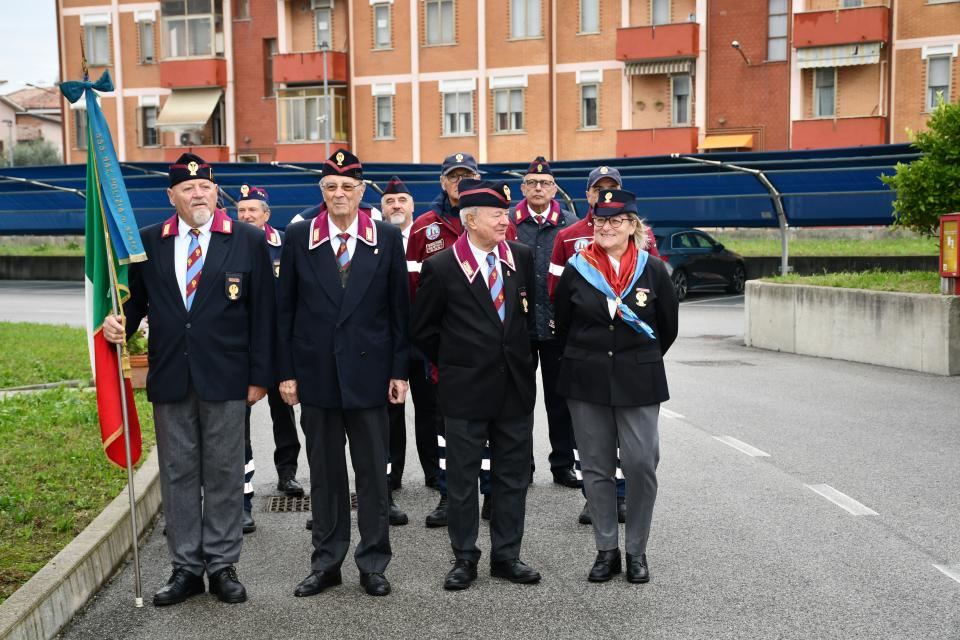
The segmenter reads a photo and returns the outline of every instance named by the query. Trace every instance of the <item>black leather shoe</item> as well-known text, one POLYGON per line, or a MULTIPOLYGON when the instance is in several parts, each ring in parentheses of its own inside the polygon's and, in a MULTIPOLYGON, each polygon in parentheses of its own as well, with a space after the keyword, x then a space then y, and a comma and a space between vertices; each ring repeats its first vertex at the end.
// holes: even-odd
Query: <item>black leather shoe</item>
POLYGON ((577 479, 575 472, 569 468, 553 470, 553 482, 562 486, 570 488, 582 488, 582 481, 577 479))
POLYGON ((488 521, 491 519, 492 507, 492 497, 488 494, 483 496, 483 502, 481 510, 481 519, 488 521))
POLYGON ((391 494, 389 501, 389 524, 392 526, 400 526, 408 524, 409 520, 407 514, 400 509, 396 504, 391 494))
POLYGON ((290 476, 280 477, 277 486, 277 491, 291 497, 300 497, 304 495, 304 488, 298 483, 294 477, 290 476))
POLYGON ((373 596, 387 596, 391 591, 391 587, 389 582, 382 573, 360 573, 360 584, 364 587, 367 594, 373 596))
POLYGON ((195 595, 206 592, 202 576, 196 575, 183 568, 179 568, 174 570, 166 585, 154 594, 153 599, 154 606, 166 606, 180 603, 195 595))
POLYGON ((313 526, 313 520, 311 516, 310 518, 308 518, 305 524, 305 529, 308 530, 312 530, 313 526))
POLYGON ((581 512, 578 517, 578 522, 581 524, 588 525, 592 524, 592 519, 589 510, 588 503, 585 503, 583 508, 581 512))
POLYGON ((295 597, 306 597, 315 595, 323 591, 328 588, 342 584, 342 577, 340 571, 314 571, 297 586, 294 593, 295 597))
POLYGON ((256 524, 251 512, 252 511, 245 510, 243 511, 242 526, 242 533, 247 534, 256 531, 256 524))
POLYGON ((503 578, 515 583, 522 584, 530 584, 539 582, 542 576, 536 571, 518 559, 506 561, 491 562, 491 576, 503 578))
POLYGON ((443 586, 445 590, 463 590, 468 588, 477 577, 477 563, 466 559, 459 559, 452 561, 453 567, 448 573, 444 581, 443 586))
POLYGON ((613 576, 622 573, 622 558, 619 548, 613 550, 599 551, 596 558, 593 566, 589 573, 588 578, 589 582, 604 582, 609 581, 613 576))
POLYGON ((247 600, 246 590, 239 580, 234 566, 228 566, 220 570, 209 576, 210 588, 210 592, 215 595, 221 602, 230 603, 241 603, 247 600))
POLYGON ((431 489, 439 491, 440 489, 440 484, 439 479, 437 476, 425 478, 425 486, 431 489))
POLYGON ((441 495, 440 500, 435 510, 426 516, 425 523, 427 527, 443 527, 447 526, 447 508, 448 500, 446 495, 441 495))
POLYGON ((631 583, 648 583, 650 579, 648 566, 645 553, 635 557, 627 552, 626 557, 627 570, 626 573, 627 581, 631 583))
POLYGON ((625 498, 617 496, 617 507, 618 523, 625 523, 626 519, 626 513, 625 498))

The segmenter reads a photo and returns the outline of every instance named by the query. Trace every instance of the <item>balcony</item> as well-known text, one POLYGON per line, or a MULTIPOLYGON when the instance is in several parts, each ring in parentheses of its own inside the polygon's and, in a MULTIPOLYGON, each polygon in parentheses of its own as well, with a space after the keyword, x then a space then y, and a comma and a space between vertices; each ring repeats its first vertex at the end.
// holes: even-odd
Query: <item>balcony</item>
POLYGON ((886 136, 887 117, 869 116, 867 117, 852 117, 832 119, 822 119, 795 121, 792 124, 792 148, 796 150, 880 145, 887 143, 886 136))
POLYGON ((697 153, 698 143, 698 129, 694 127, 671 127, 665 128, 617 130, 616 157, 652 156, 676 153, 697 153))
POLYGON ((684 57, 697 58, 699 50, 699 23, 686 22, 675 24, 621 28, 617 29, 616 48, 616 59, 624 61, 635 61, 684 57))
POLYGON ((194 58, 192 59, 171 59, 161 60, 160 65, 161 86, 172 89, 181 88, 226 87, 226 61, 222 58, 194 58))
POLYGON ((203 158, 206 162, 219 163, 225 163, 230 162, 230 156, 229 147, 225 146, 209 145, 199 145, 197 146, 169 146, 163 148, 164 161, 170 163, 174 162, 184 153, 193 153, 203 158))
MULTIPOLYGON (((273 56, 273 80, 279 84, 301 84, 322 82, 323 76, 323 51, 312 51, 277 55, 273 56)), ((327 77, 330 82, 347 82, 349 77, 347 68, 348 62, 346 53, 338 51, 327 51, 327 77)))
POLYGON ((871 6, 855 8, 805 12, 794 14, 793 35, 794 46, 799 48, 870 42, 887 42, 889 38, 890 18, 890 9, 884 6, 871 6))

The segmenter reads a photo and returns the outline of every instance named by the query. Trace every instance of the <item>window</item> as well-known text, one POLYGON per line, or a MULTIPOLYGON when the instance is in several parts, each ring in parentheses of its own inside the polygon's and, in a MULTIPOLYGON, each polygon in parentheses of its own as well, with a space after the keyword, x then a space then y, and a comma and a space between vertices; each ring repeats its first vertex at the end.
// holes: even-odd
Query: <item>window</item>
POLYGON ((85 109, 74 109, 75 118, 74 118, 76 137, 76 149, 87 149, 88 136, 87 131, 87 115, 85 109))
POLYGON ((541 36, 540 0, 510 0, 510 12, 511 38, 515 39, 537 37, 541 36))
POLYGON ((385 3, 372 5, 374 25, 373 23, 374 49, 389 49, 392 47, 391 26, 391 5, 386 2, 385 3))
POLYGON ((425 0, 425 39, 427 45, 446 44, 454 44, 454 0, 425 0))
POLYGON ((326 48, 332 48, 332 8, 327 2, 314 2, 315 12, 315 42, 317 51, 326 48))
POLYGON ((950 79, 951 55, 944 56, 930 56, 927 61, 927 97, 926 106, 928 111, 931 111, 937 107, 941 94, 945 102, 950 102, 950 79))
POLYGON ((473 133, 473 92, 468 91, 443 94, 443 110, 444 116, 443 135, 468 135, 473 133))
POLYGON ((842 8, 857 8, 863 6, 863 0, 842 0, 842 8))
POLYGON ((787 0, 768 0, 768 38, 767 61, 782 61, 787 59, 787 27, 788 23, 787 0))
POLYGON ((84 46, 88 64, 91 66, 104 66, 109 65, 110 61, 109 30, 109 25, 105 24, 89 24, 84 26, 84 46))
POLYGON ((151 64, 156 62, 155 53, 154 26, 154 22, 150 21, 143 21, 138 23, 139 48, 140 60, 140 64, 151 64))
POLYGON ((502 89, 494 91, 495 132, 516 132, 523 131, 523 89, 502 89))
POLYGON ((598 128, 598 84, 584 84, 580 86, 581 100, 581 128, 598 128))
POLYGON ((333 141, 347 141, 346 89, 342 87, 331 87, 328 96, 324 96, 322 87, 308 87, 278 92, 278 142, 317 142, 329 139, 333 141))
POLYGON ((599 10, 599 0, 580 0, 580 33, 599 33, 600 29, 599 10))
POLYGON ((690 115, 691 99, 690 101, 691 87, 691 79, 690 75, 676 75, 671 78, 672 104, 672 125, 689 125, 691 120, 690 115))
POLYGON ((670 0, 652 0, 651 7, 651 25, 662 25, 670 23, 670 0))
POLYGON ((264 70, 264 96, 269 97, 274 95, 273 69, 272 70, 273 58, 277 53, 277 40, 273 38, 263 40, 264 70))
POLYGON ((375 138, 382 139, 394 138, 393 125, 393 96, 375 96, 376 108, 376 127, 375 138))
POLYGON ((245 19, 250 19, 250 0, 236 0, 236 2, 234 14, 234 18, 242 20, 245 19))
POLYGON ((835 102, 836 68, 815 68, 814 91, 814 117, 833 117, 835 114, 835 102))
POLYGON ((159 129, 157 128, 156 121, 158 113, 158 107, 154 106, 145 106, 140 108, 140 125, 141 137, 140 144, 144 147, 158 146, 160 144, 159 139, 159 129))
POLYGON ((259 163, 259 154, 237 154, 237 162, 242 163, 259 163))
POLYGON ((161 4, 163 47, 165 58, 176 58, 215 55, 221 47, 215 47, 215 37, 221 34, 222 0, 163 0, 161 4))

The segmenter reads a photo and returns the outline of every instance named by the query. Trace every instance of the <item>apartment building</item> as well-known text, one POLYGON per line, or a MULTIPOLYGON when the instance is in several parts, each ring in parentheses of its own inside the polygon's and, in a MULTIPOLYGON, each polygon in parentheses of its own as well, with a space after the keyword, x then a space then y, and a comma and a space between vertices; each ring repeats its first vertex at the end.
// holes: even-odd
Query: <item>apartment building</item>
MULTIPOLYGON (((93 78, 109 67, 117 90, 100 98, 123 160, 170 161, 188 148, 214 161, 304 162, 322 160, 332 147, 351 147, 367 162, 436 162, 453 151, 469 151, 486 163, 515 161, 542 153, 555 160, 722 150, 768 150, 860 145, 906 141, 906 128, 921 130, 938 95, 957 100, 957 49, 960 42, 960 0, 159 0, 57 0, 63 78, 79 77, 81 41, 93 78)), ((85 160, 82 105, 65 105, 68 163, 85 160)))

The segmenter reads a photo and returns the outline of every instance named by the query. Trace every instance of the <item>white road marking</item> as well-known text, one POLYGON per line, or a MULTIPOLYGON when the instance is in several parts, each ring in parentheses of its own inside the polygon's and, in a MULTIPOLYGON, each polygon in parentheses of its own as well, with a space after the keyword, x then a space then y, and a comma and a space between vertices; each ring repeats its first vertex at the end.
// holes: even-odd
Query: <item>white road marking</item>
POLYGON ((956 582, 960 583, 960 565, 933 565, 935 568, 956 582))
POLYGON ((667 418, 678 419, 684 419, 684 416, 678 413, 662 407, 660 409, 660 414, 667 418))
POLYGON ((751 457, 769 457, 771 455, 748 444, 729 436, 714 436, 714 439, 735 449, 751 457))
POLYGON ((805 485, 807 488, 830 501, 842 508, 852 515, 856 516, 867 515, 878 515, 878 513, 847 495, 826 484, 820 484, 816 485, 805 485))

